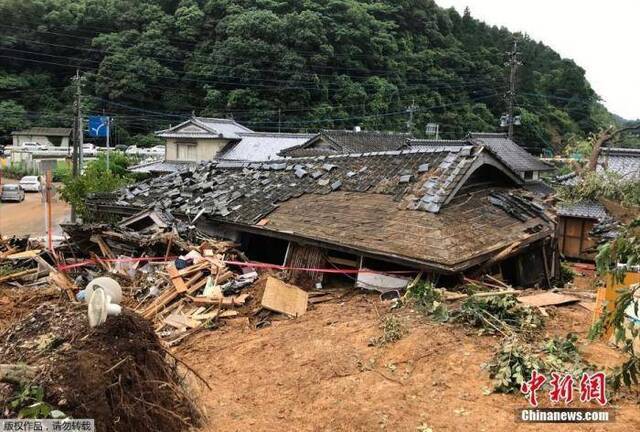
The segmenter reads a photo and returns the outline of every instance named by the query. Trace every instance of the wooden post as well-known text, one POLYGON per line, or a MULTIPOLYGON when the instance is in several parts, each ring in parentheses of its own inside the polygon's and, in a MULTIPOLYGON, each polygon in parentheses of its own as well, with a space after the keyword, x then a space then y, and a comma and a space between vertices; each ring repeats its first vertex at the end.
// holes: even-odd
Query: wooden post
POLYGON ((52 240, 52 224, 53 226, 52 219, 52 175, 51 170, 46 171, 45 195, 47 211, 47 229, 48 245, 48 249, 53 256, 54 250, 52 240))

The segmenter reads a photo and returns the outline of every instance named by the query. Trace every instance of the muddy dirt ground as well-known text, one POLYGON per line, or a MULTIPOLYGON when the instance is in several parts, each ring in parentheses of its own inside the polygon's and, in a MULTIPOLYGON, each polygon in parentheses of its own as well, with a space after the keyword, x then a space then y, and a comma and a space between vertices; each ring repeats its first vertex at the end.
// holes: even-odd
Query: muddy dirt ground
MULTIPOLYGON (((172 350, 211 385, 211 391, 191 375, 190 384, 208 418, 202 431, 376 431, 510 431, 515 430, 588 431, 627 431, 640 429, 640 395, 627 394, 612 401, 616 417, 615 422, 604 425, 527 425, 516 422, 516 410, 528 407, 523 395, 486 394, 492 383, 482 365, 491 358, 500 342, 498 337, 478 336, 476 331, 457 325, 439 325, 428 321, 417 312, 407 308, 390 312, 390 303, 380 301, 377 295, 352 292, 342 298, 312 306, 300 319, 273 321, 271 326, 260 329, 251 328, 246 318, 230 319, 218 330, 203 330, 172 350), (400 341, 380 347, 370 346, 370 340, 381 335, 380 318, 389 313, 398 314, 408 332, 400 341)), ((578 304, 549 309, 545 333, 550 336, 574 332, 580 336, 579 348, 589 362, 612 367, 621 360, 620 354, 602 342, 587 343, 585 339, 593 314, 578 304)), ((0 318, 4 326, 40 299, 33 294, 28 296, 15 290, 0 289, 0 318)))
MULTIPOLYGON (((0 233, 4 236, 31 234, 33 236, 41 236, 46 234, 45 211, 45 205, 42 199, 42 194, 38 193, 29 192, 25 194, 25 199, 22 203, 8 202, 4 202, 0 203, 0 233)), ((70 207, 57 197, 53 200, 52 209, 52 215, 55 234, 61 234, 59 224, 68 221, 70 217, 70 207)), ((3 179, 3 183, 17 183, 17 180, 7 179, 3 179)), ((54 183, 54 187, 59 187, 60 185, 54 183)))
MULTIPOLYGON (((429 428, 433 431, 487 431, 534 430, 627 431, 640 429, 640 408, 633 400, 615 400, 617 420, 604 426, 572 425, 524 425, 515 421, 516 409, 527 407, 522 395, 484 394, 492 383, 482 365, 490 359, 500 339, 488 336, 480 337, 474 332, 458 326, 431 324, 412 311, 398 311, 410 333, 394 344, 381 347, 368 346, 370 339, 381 334, 379 314, 387 313, 389 305, 379 301, 375 295, 357 294, 342 302, 319 304, 298 320, 274 322, 273 326, 259 330, 250 329, 240 320, 214 332, 200 334, 185 342, 175 352, 211 383, 213 391, 199 391, 210 418, 206 431, 262 431, 285 430, 312 431, 414 431, 429 428)), ((564 335, 570 331, 585 337, 592 314, 578 304, 551 310, 547 332, 551 335, 564 335)), ((585 344, 582 338, 580 347, 587 359, 597 363, 612 362, 618 355, 602 343, 585 344)))

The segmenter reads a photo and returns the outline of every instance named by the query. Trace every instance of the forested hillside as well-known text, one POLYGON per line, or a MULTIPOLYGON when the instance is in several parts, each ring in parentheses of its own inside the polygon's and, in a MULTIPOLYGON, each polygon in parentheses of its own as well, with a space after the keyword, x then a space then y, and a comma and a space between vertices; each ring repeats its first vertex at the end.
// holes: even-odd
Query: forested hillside
POLYGON ((518 73, 518 111, 524 124, 517 129, 517 137, 529 145, 560 147, 574 136, 583 136, 613 121, 613 117, 600 105, 581 68, 543 44, 478 21, 467 12, 462 16, 452 9, 443 9, 428 0, 0 0, 0 134, 5 142, 11 130, 29 125, 70 127, 74 89, 71 80, 77 67, 83 78, 83 113, 105 113, 116 116, 115 140, 129 144, 142 141, 142 135, 180 121, 193 112, 199 115, 232 117, 256 130, 296 131, 361 126, 368 129, 407 130, 407 107, 415 102, 414 133, 421 134, 427 122, 439 122, 443 138, 461 137, 468 131, 495 131, 505 107, 508 71, 504 64, 515 37, 520 37, 521 66, 518 73))

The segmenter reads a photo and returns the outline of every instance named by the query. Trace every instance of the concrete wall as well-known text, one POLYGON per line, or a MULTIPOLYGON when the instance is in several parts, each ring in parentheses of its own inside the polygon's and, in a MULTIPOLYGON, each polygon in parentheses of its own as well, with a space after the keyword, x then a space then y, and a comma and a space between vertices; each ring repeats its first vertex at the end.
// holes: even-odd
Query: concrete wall
POLYGON ((20 135, 18 136, 13 136, 13 146, 22 146, 26 142, 35 142, 39 144, 46 145, 50 147, 58 147, 56 143, 60 142, 59 147, 69 147, 70 137, 52 137, 51 140, 47 136, 37 135, 20 135))
POLYGON ((218 153, 230 141, 223 139, 203 139, 195 140, 167 139, 166 144, 166 148, 165 159, 169 161, 186 160, 198 161, 199 162, 214 159, 218 153), (193 149, 182 153, 189 155, 186 157, 182 154, 178 154, 178 144, 188 146, 193 146, 193 149))

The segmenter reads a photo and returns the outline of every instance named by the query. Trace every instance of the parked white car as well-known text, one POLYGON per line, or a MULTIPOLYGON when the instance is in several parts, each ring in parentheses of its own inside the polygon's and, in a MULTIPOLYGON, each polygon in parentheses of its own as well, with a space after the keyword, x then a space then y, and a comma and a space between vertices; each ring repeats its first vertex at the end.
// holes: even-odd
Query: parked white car
POLYGON ((40 180, 38 176, 26 176, 21 178, 19 184, 22 189, 27 192, 41 192, 41 184, 40 180))
POLYGON ((154 158, 164 157, 165 153, 165 145, 157 145, 153 147, 149 148, 140 148, 134 145, 132 145, 125 150, 125 154, 131 155, 146 156, 150 156, 154 158))
POLYGON ((97 156, 98 150, 96 146, 94 144, 90 143, 84 143, 83 146, 83 150, 82 148, 83 155, 92 156, 97 156))
POLYGON ((140 149, 138 149, 138 147, 134 145, 130 145, 125 151, 125 154, 130 155, 135 155, 139 154, 140 149))
POLYGON ((163 145, 157 145, 148 149, 148 154, 154 156, 164 156, 165 154, 165 146, 163 145))
POLYGON ((40 144, 36 142, 24 142, 20 147, 26 150, 31 151, 45 151, 48 149, 48 145, 40 144))

